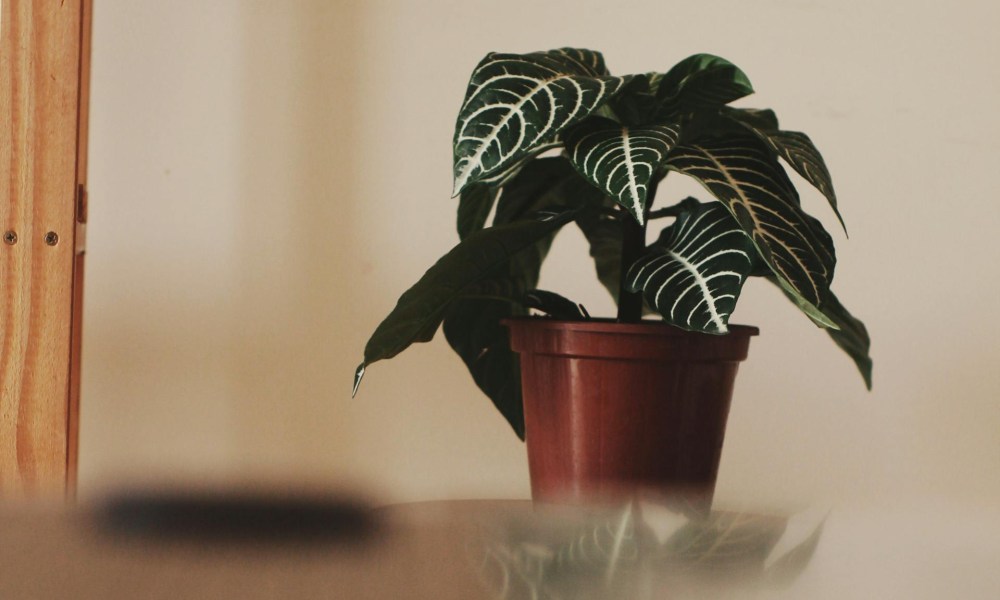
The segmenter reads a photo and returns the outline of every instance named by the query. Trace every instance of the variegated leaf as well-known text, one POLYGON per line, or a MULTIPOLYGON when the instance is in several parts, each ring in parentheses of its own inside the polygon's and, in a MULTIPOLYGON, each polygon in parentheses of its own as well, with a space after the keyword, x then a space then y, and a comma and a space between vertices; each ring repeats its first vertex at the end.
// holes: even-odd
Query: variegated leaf
POLYGON ((639 223, 643 224, 648 192, 651 182, 679 139, 680 131, 679 126, 666 124, 637 127, 623 126, 607 119, 593 118, 567 131, 566 143, 572 165, 590 182, 612 197, 632 214, 639 223))
POLYGON ((727 324, 746 279, 753 270, 758 255, 751 241, 725 208, 718 203, 703 204, 690 199, 677 221, 664 231, 659 241, 652 245, 652 251, 633 265, 627 275, 630 292, 641 291, 647 303, 658 311, 667 322, 684 329, 715 334, 728 333, 727 324))
POLYGON ((540 146, 551 143, 563 129, 589 115, 620 89, 629 77, 610 77, 600 53, 588 50, 564 48, 557 50, 520 55, 491 53, 484 58, 473 72, 462 108, 459 113, 454 136, 454 195, 458 194, 470 183, 490 178, 501 173, 540 146))
POLYGON ((817 189, 826 197, 842 226, 844 222, 838 209, 836 196, 830 174, 822 156, 809 137, 801 132, 780 130, 772 111, 754 111, 743 109, 730 109, 723 113, 756 135, 799 174, 817 189))
POLYGON ((502 187, 514 179, 526 165, 530 164, 542 154, 547 151, 562 147, 563 143, 557 136, 556 138, 533 149, 509 166, 500 171, 482 179, 477 183, 482 183, 495 188, 502 187))
POLYGON ((667 164, 670 168, 686 174, 701 182, 715 197, 722 201, 751 239, 771 270, 805 300, 816 306, 821 306, 833 277, 835 258, 833 246, 828 235, 815 220, 804 213, 793 186, 768 149, 756 137, 738 137, 707 140, 675 148, 667 164))

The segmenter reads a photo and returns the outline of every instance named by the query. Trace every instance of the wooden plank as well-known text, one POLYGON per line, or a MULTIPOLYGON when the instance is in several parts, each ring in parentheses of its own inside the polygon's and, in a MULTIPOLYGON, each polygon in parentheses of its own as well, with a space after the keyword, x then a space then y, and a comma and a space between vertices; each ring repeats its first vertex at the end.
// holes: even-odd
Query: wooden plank
POLYGON ((76 199, 81 158, 78 152, 81 128, 81 74, 85 3, 78 1, 3 0, 0 27, 0 204, 0 230, 16 234, 16 243, 0 243, 0 482, 0 497, 54 497, 67 490, 71 417, 70 409, 73 333, 73 286, 76 257, 76 199))
POLYGON ((67 447, 67 461, 66 484, 69 497, 75 497, 77 483, 79 436, 79 418, 82 348, 83 315, 84 265, 86 245, 88 148, 89 132, 90 67, 92 18, 92 0, 81 0, 80 55, 78 113, 77 160, 76 176, 77 186, 77 203, 75 208, 76 228, 74 241, 75 253, 73 273, 73 298, 72 315, 67 447))

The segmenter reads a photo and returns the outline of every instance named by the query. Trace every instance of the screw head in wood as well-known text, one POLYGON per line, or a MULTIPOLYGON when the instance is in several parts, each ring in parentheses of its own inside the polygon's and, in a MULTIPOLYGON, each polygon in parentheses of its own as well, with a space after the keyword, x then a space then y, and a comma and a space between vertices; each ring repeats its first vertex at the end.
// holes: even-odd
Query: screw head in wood
POLYGON ((8 245, 13 245, 17 243, 18 239, 16 232, 12 230, 7 230, 3 235, 3 241, 8 245))
POLYGON ((59 238, 58 234, 50 230, 45 236, 44 240, 46 244, 50 246, 54 246, 58 244, 59 238))

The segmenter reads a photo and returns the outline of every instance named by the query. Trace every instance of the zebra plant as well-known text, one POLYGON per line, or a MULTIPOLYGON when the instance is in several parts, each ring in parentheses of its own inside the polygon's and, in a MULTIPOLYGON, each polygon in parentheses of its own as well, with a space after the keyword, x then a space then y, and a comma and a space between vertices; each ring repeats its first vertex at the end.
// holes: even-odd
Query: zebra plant
POLYGON ((618 304, 618 322, 638 322, 648 310, 678 328, 722 336, 748 276, 761 276, 772 282, 853 359, 870 389, 872 364, 867 330, 830 291, 835 263, 833 241, 819 221, 806 214, 782 161, 823 194, 842 225, 831 178, 820 154, 806 134, 780 129, 773 111, 729 107, 729 103, 754 92, 746 75, 731 62, 705 53, 685 59, 665 73, 611 76, 600 52, 566 48, 524 55, 490 53, 474 69, 454 132, 454 195, 459 196, 457 225, 460 241, 400 298, 396 307, 372 334, 355 375, 354 394, 368 364, 396 355, 413 343, 430 341, 441 323, 448 342, 465 362, 478 386, 488 395, 523 439, 519 365, 500 320, 537 310, 560 319, 589 319, 582 306, 551 292, 536 290, 540 267, 557 232, 574 222, 589 241, 597 276, 618 304), (705 203, 689 197, 671 206, 654 208, 657 185, 671 171, 693 178, 713 197, 705 203), (658 219, 669 219, 655 242, 645 245, 647 227, 658 219))

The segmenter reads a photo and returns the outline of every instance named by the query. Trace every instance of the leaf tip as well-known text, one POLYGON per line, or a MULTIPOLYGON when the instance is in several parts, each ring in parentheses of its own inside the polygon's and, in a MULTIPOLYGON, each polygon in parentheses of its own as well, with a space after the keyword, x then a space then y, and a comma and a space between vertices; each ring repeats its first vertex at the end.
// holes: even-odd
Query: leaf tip
POLYGON ((357 368, 355 372, 354 377, 352 393, 352 399, 357 395, 358 390, 366 369, 366 363, 362 362, 357 368))
POLYGON ((457 162, 455 169, 453 183, 452 198, 459 196, 468 183, 470 183, 473 167, 471 164, 467 163, 459 167, 460 162, 457 162))

